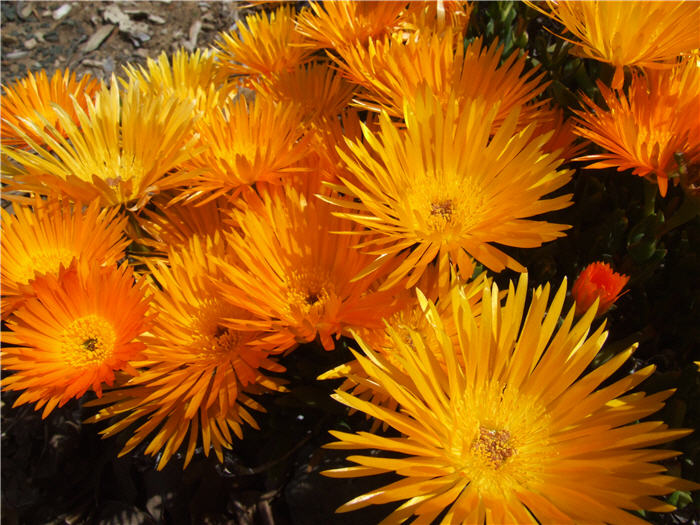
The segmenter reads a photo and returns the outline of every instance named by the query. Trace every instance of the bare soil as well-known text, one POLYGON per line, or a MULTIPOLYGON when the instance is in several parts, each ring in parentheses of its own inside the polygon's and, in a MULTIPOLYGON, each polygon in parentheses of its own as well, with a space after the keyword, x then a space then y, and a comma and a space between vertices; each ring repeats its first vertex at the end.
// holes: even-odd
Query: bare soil
POLYGON ((14 78, 25 76, 28 71, 46 70, 50 76, 57 69, 69 68, 80 76, 85 72, 102 79, 120 71, 126 63, 145 63, 148 57, 154 58, 164 51, 169 53, 179 48, 193 49, 212 45, 220 32, 234 29, 241 15, 245 15, 246 2, 182 2, 164 0, 160 1, 84 2, 1 2, 2 43, 2 85, 8 85, 14 78))

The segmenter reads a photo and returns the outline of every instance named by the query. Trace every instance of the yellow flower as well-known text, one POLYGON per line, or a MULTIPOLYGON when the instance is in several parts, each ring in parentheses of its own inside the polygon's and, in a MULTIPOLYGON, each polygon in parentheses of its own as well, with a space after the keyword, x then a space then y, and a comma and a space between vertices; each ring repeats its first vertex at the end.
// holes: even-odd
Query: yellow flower
POLYGON ((700 163, 700 69, 694 60, 688 60, 671 70, 633 75, 628 94, 610 89, 599 83, 599 89, 609 111, 602 110, 588 97, 583 97, 585 111, 576 111, 576 133, 604 148, 608 152, 581 157, 577 160, 596 160, 589 168, 604 168, 613 167, 620 171, 631 169, 635 175, 644 177, 657 184, 661 195, 666 196, 669 181, 679 167, 675 155, 681 153, 689 164, 700 163))
POLYGON ((462 38, 448 30, 445 35, 420 35, 411 38, 405 43, 394 37, 345 48, 340 53, 344 61, 338 60, 338 65, 352 80, 367 88, 366 93, 359 93, 356 102, 363 107, 374 111, 385 110, 392 116, 402 117, 405 104, 413 105, 425 90, 426 86, 444 105, 453 97, 465 106, 478 99, 483 100, 486 105, 499 107, 495 120, 496 127, 518 106, 522 106, 520 119, 521 125, 535 117, 546 101, 534 101, 548 85, 542 82, 544 73, 535 68, 525 73, 526 57, 513 53, 502 62, 502 48, 495 44, 485 47, 480 37, 465 49, 462 38))
POLYGON ((150 319, 146 314, 148 306, 142 282, 135 285, 131 270, 124 264, 119 268, 81 262, 77 262, 67 269, 62 268, 58 275, 48 274, 31 282, 35 297, 29 298, 7 323, 12 332, 3 332, 4 342, 19 346, 4 346, 2 353, 2 369, 16 372, 3 379, 3 390, 24 390, 14 405, 36 402, 36 409, 44 408, 42 417, 46 417, 56 406, 61 406, 71 399, 81 397, 89 388, 101 395, 103 382, 111 386, 115 377, 114 372, 123 369, 132 371, 129 361, 138 358, 144 345, 134 340, 149 327, 150 319))
POLYGON ((211 112, 197 123, 196 128, 203 151, 188 161, 179 172, 167 178, 165 184, 171 187, 188 186, 179 198, 212 200, 226 193, 237 193, 245 186, 260 182, 279 182, 291 173, 307 170, 296 165, 307 154, 310 137, 305 136, 302 108, 294 104, 278 103, 268 98, 258 97, 250 103, 241 97, 211 112))
POLYGON ((213 447, 219 461, 223 461, 223 448, 232 448, 233 434, 242 439, 242 427, 245 423, 258 428, 248 409, 264 411, 263 407, 247 395, 280 388, 277 380, 265 377, 261 369, 279 372, 285 369, 269 359, 269 348, 256 342, 259 333, 238 331, 227 326, 228 318, 241 318, 243 312, 224 301, 211 281, 222 276, 213 262, 215 256, 225 257, 228 252, 220 239, 194 237, 185 250, 170 251, 169 268, 163 260, 149 262, 151 274, 160 287, 153 292, 153 312, 157 314, 153 328, 142 339, 148 346, 142 361, 133 364, 143 370, 122 387, 110 391, 91 405, 108 405, 87 422, 98 422, 116 416, 124 416, 100 433, 106 437, 114 435, 136 423, 140 423, 119 454, 123 456, 144 440, 151 439, 144 453, 154 455, 163 452, 157 467, 161 470, 187 437, 185 466, 189 463, 200 440, 206 456, 213 447))
POLYGON ((578 45, 583 55, 600 61, 609 63, 616 67, 612 88, 621 89, 624 81, 623 66, 640 66, 648 68, 658 68, 661 64, 673 63, 679 55, 700 47, 700 5, 696 2, 670 1, 639 1, 631 2, 603 0, 576 2, 547 0, 548 12, 533 2, 527 4, 562 24, 577 40, 564 39, 578 45))
POLYGON ((653 498, 680 489, 694 488, 695 484, 662 474, 665 468, 653 462, 676 456, 678 452, 648 448, 687 435, 690 430, 670 430, 660 421, 636 422, 662 408, 672 390, 650 395, 630 391, 654 372, 651 365, 598 389, 630 356, 634 346, 589 373, 585 372, 607 338, 602 326, 588 334, 595 313, 592 309, 575 326, 573 307, 559 324, 567 287, 563 284, 549 303, 550 285, 536 289, 526 312, 527 278, 523 275, 515 289, 511 283, 504 305, 498 298, 498 287, 485 287, 478 318, 466 298, 456 295, 452 297, 457 343, 447 335, 440 312, 429 301, 420 297, 430 329, 424 332, 411 332, 411 345, 396 331, 393 335, 396 349, 392 361, 360 342, 365 355, 356 356, 369 378, 399 403, 399 411, 382 408, 338 390, 334 396, 338 401, 381 420, 402 434, 398 437, 385 437, 368 433, 331 432, 339 440, 326 446, 337 449, 380 449, 392 455, 352 455, 347 459, 357 465, 324 472, 331 477, 353 477, 391 472, 400 475, 399 480, 353 499, 338 509, 341 513, 374 504, 403 502, 386 520, 397 523, 418 515, 416 523, 431 523, 440 515, 444 523, 645 523, 626 510, 670 511, 675 508, 653 498))
POLYGON ((250 190, 245 193, 241 211, 233 215, 235 228, 226 234, 227 245, 241 258, 237 264, 222 262, 222 270, 229 283, 221 283, 224 297, 233 304, 253 313, 257 320, 239 322, 242 329, 263 329, 271 332, 270 340, 274 339, 281 350, 292 348, 297 343, 313 341, 317 336, 327 351, 334 348, 333 336, 338 337, 350 327, 382 326, 381 319, 391 312, 393 298, 391 294, 373 292, 374 276, 353 280, 360 270, 371 262, 372 258, 352 248, 353 238, 346 233, 360 233, 361 227, 332 216, 330 207, 313 197, 314 191, 301 191, 292 186, 269 186, 256 192, 250 190))
POLYGON ((84 210, 63 200, 34 198, 30 207, 17 202, 13 203, 14 214, 7 213, 3 208, 0 212, 2 217, 0 243, 2 253, 0 259, 2 283, 2 315, 3 319, 34 292, 29 282, 46 273, 57 276, 61 267, 67 268, 75 260, 91 261, 106 266, 111 266, 124 257, 124 251, 129 242, 121 235, 126 223, 126 217, 118 216, 118 209, 100 210, 99 201, 94 201, 84 210))
POLYGON ((405 4, 401 2, 371 1, 358 0, 344 0, 335 2, 310 2, 310 9, 303 9, 297 16, 297 31, 318 47, 333 48, 338 49, 348 45, 358 44, 366 44, 369 39, 375 39, 389 33, 397 26, 402 12, 405 8, 405 4))
POLYGON ((33 125, 33 132, 41 137, 49 146, 42 147, 19 129, 14 130, 30 145, 34 152, 4 147, 2 152, 21 166, 15 167, 4 161, 3 173, 10 176, 5 180, 10 189, 35 192, 41 194, 64 193, 77 202, 86 203, 99 196, 103 206, 128 205, 135 209, 141 208, 153 194, 160 192, 161 178, 193 154, 192 115, 194 103, 168 97, 145 94, 133 82, 122 92, 113 76, 110 89, 106 86, 97 94, 95 102, 87 101, 87 110, 74 106, 80 125, 75 124, 68 113, 55 107, 59 124, 65 132, 65 138, 55 127, 48 125, 42 130, 33 125))
POLYGON ((75 73, 57 70, 49 81, 45 70, 35 74, 31 73, 9 86, 3 86, 3 93, 0 97, 0 104, 2 111, 2 120, 0 130, 2 144, 25 148, 29 145, 25 142, 27 137, 41 145, 45 145, 40 133, 35 133, 34 126, 41 130, 48 124, 56 128, 61 133, 65 132, 59 122, 59 118, 52 104, 57 104, 70 118, 73 123, 78 124, 78 119, 74 104, 85 110, 88 100, 92 100, 100 86, 98 81, 86 73, 78 82, 75 73))
POLYGON ((164 52, 155 60, 148 58, 146 68, 142 66, 126 65, 125 70, 130 82, 135 82, 144 93, 152 93, 157 96, 165 94, 169 96, 174 96, 182 100, 195 102, 199 111, 207 111, 224 101, 235 87, 229 83, 219 86, 215 81, 217 70, 217 65, 214 53, 210 51, 205 51, 198 49, 190 53, 181 48, 170 57, 164 52))
POLYGON ((239 23, 238 30, 220 34, 221 40, 217 45, 216 56, 218 60, 219 77, 224 81, 232 76, 249 75, 261 75, 265 76, 292 70, 309 60, 315 48, 304 45, 309 43, 306 38, 295 29, 295 18, 294 9, 289 6, 283 6, 266 14, 262 12, 246 16, 245 25, 239 23))
POLYGON ((325 200, 353 211, 335 214, 367 227, 373 236, 357 246, 375 255, 376 261, 366 271, 389 264, 393 271, 381 288, 391 288, 407 276, 406 287, 415 285, 428 264, 441 254, 446 254, 466 281, 474 269, 473 258, 497 273, 507 267, 524 272, 524 267, 493 244, 526 248, 539 246, 562 235, 567 226, 527 218, 570 205, 570 195, 541 198, 567 183, 571 175, 571 171, 556 171, 562 160, 541 150, 549 136, 532 137, 534 125, 516 133, 517 111, 510 114, 492 138, 490 132, 498 107, 488 108, 477 102, 463 108, 452 98, 444 109, 441 102, 427 92, 417 99, 414 109, 406 105, 405 114, 406 130, 398 130, 386 113, 381 113, 379 133, 364 130, 366 143, 348 143, 353 155, 340 154, 346 161, 348 170, 356 177, 356 185, 341 177, 344 185, 337 188, 346 198, 325 200))

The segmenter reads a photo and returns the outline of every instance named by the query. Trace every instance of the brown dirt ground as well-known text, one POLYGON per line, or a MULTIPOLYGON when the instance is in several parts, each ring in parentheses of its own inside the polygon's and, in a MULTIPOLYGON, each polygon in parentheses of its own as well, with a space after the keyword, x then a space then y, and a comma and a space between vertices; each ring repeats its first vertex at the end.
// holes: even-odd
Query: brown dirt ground
POLYGON ((84 2, 1 2, 2 45, 2 85, 8 85, 13 79, 26 75, 27 71, 38 71, 44 68, 50 76, 56 69, 69 68, 81 75, 87 72, 99 78, 108 78, 113 73, 119 73, 125 63, 144 63, 148 57, 157 57, 162 51, 171 52, 179 48, 207 47, 214 43, 219 32, 233 29, 245 10, 246 2, 182 2, 163 0, 158 1, 84 2), (95 50, 85 51, 85 45, 102 27, 107 36, 95 50), (126 22, 125 28, 110 22, 110 12, 120 14, 126 22), (126 30, 131 25, 131 34, 126 30))

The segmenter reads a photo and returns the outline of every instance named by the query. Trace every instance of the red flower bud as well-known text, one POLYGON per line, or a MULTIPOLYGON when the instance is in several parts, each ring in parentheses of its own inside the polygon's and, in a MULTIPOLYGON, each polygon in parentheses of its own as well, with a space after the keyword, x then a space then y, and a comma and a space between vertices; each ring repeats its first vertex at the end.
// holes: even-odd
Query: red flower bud
POLYGON ((572 295, 576 302, 576 314, 581 315, 590 308, 598 297, 599 303, 596 316, 603 315, 619 297, 622 290, 629 280, 629 276, 615 273, 607 263, 596 262, 588 265, 579 275, 572 288, 572 295))

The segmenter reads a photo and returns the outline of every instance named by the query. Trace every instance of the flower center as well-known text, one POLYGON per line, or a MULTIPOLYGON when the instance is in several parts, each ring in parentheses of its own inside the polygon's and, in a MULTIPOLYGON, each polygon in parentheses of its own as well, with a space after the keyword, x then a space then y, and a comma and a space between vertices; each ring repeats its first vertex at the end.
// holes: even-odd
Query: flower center
POLYGON ((102 364, 110 357, 116 340, 116 336, 112 325, 105 319, 97 315, 93 314, 74 320, 62 334, 61 343, 61 353, 69 364, 77 369, 102 364))
POLYGON ((446 222, 450 222, 452 218, 454 211, 454 205, 452 199, 446 199, 446 200, 431 203, 431 209, 430 216, 438 216, 446 222))
POLYGON ((287 297, 290 308, 298 308, 306 313, 313 311, 323 311, 331 296, 331 287, 329 281, 325 275, 317 273, 307 272, 294 272, 288 282, 288 286, 287 297))
POLYGON ((237 348, 240 342, 240 333, 236 331, 220 325, 219 324, 216 328, 214 333, 211 338, 210 351, 217 353, 223 353, 231 351, 237 348))
POLYGON ((480 427, 479 433, 472 446, 472 452, 481 457, 496 470, 500 468, 506 460, 518 452, 510 444, 511 435, 509 431, 505 430, 498 430, 480 427))

